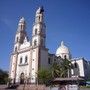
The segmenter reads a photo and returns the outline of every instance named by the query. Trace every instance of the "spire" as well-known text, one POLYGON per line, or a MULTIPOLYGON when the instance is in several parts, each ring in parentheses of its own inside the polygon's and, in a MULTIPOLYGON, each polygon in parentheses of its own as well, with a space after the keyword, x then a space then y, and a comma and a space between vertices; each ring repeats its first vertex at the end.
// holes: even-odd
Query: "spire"
POLYGON ((25 21, 24 17, 21 17, 20 21, 18 22, 21 23, 25 23, 25 21))
POLYGON ((25 29, 26 24, 25 21, 24 17, 20 17, 22 18, 19 20, 18 29, 18 31, 24 31, 25 29))
POLYGON ((36 15, 44 12, 43 6, 42 6, 38 8, 36 12, 36 15))
POLYGON ((43 23, 44 22, 43 18, 44 18, 43 12, 44 12, 43 6, 41 7, 39 7, 36 12, 35 23, 41 23, 39 22, 43 23))
POLYGON ((64 46, 64 41, 61 41, 61 46, 64 46))
POLYGON ((37 43, 37 45, 40 46, 45 47, 46 33, 46 26, 44 22, 44 11, 43 7, 39 7, 36 11, 35 20, 33 27, 32 35, 33 37, 32 42, 32 46, 36 46, 36 41, 37 43))
POLYGON ((18 42, 21 44, 24 42, 25 36, 27 39, 28 40, 27 34, 25 30, 26 26, 26 23, 24 17, 20 17, 22 18, 19 20, 18 27, 16 34, 15 43, 18 42))

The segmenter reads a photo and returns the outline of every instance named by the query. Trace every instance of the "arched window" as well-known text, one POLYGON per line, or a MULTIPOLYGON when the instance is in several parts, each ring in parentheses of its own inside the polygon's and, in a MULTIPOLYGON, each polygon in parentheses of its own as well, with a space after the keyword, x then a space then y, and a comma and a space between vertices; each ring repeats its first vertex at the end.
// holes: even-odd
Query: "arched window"
POLYGON ((15 52, 17 52, 17 47, 15 47, 15 52))
POLYGON ((64 59, 67 59, 67 57, 68 56, 64 55, 64 59))
POLYGON ((35 36, 37 33, 37 29, 35 29, 35 36))
POLYGON ((79 71, 79 67, 77 62, 75 62, 74 65, 74 75, 79 76, 80 75, 79 71))
POLYGON ((40 20, 40 15, 39 17, 39 22, 40 20))
POLYGON ((37 44, 37 41, 35 39, 34 41, 34 46, 38 45, 37 44))
POLYGON ((21 25, 21 30, 23 30, 23 25, 21 25))
POLYGON ((25 63, 27 63, 27 61, 28 57, 26 55, 25 57, 25 63))
POLYGON ((16 41, 17 43, 18 41, 18 36, 16 41))
POLYGON ((78 65, 75 61, 74 66, 76 68, 78 68, 78 65))
POLYGON ((22 56, 20 59, 20 65, 22 62, 22 56))

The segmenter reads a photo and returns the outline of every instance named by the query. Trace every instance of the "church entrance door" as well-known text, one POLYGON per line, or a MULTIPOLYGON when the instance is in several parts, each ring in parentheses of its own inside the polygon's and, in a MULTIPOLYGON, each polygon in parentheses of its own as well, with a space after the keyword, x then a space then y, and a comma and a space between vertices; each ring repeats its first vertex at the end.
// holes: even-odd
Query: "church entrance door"
POLYGON ((20 84, 24 84, 24 73, 21 73, 20 78, 20 84))

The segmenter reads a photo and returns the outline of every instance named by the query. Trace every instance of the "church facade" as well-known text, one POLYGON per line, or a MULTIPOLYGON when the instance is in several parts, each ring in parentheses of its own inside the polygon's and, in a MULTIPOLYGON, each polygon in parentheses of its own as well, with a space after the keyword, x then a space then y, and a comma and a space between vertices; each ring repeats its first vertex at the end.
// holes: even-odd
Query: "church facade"
MULTIPOLYGON (((61 44, 59 48, 57 49, 56 54, 57 55, 53 54, 50 54, 48 51, 48 47, 47 49, 45 44, 46 40, 46 26, 44 20, 44 9, 41 7, 39 7, 36 12, 35 17, 34 26, 33 24, 32 33, 32 37, 31 41, 29 41, 26 30, 26 23, 24 18, 22 17, 19 22, 18 25, 18 26, 15 37, 14 46, 13 52, 12 52, 10 60, 10 69, 9 76, 12 80, 13 84, 15 82, 23 83, 25 78, 27 79, 28 78, 31 84, 32 83, 36 83, 37 77, 37 73, 39 68, 43 67, 44 68, 48 68, 52 62, 56 61, 59 56, 62 58, 64 58, 65 55, 68 58, 66 59, 71 59, 71 54, 69 50, 64 44, 62 41, 61 44)), ((74 74, 74 68, 72 71, 72 74, 74 74)), ((78 73, 78 76, 80 76, 80 73, 78 73)), ((84 67, 84 65, 82 64, 83 66, 81 67, 84 67)), ((73 59, 72 62, 74 63, 73 59)), ((82 71, 81 72, 85 72, 83 71, 82 71)), ((79 70, 80 71, 80 67, 79 70)))
POLYGON ((45 45, 46 34, 45 30, 46 32, 46 27, 44 21, 44 14, 43 16, 44 11, 43 8, 39 8, 36 12, 34 25, 33 26, 32 34, 32 38, 31 42, 29 41, 26 31, 25 32, 26 24, 25 19, 22 17, 19 22, 18 25, 18 26, 15 38, 14 47, 13 54, 12 52, 11 58, 10 69, 11 67, 10 72, 10 79, 11 77, 14 81, 15 82, 20 82, 20 78, 22 83, 23 82, 23 78, 31 77, 30 78, 32 79, 30 79, 32 83, 35 83, 37 75, 36 76, 36 72, 37 72, 39 67, 48 67, 48 50, 45 45))

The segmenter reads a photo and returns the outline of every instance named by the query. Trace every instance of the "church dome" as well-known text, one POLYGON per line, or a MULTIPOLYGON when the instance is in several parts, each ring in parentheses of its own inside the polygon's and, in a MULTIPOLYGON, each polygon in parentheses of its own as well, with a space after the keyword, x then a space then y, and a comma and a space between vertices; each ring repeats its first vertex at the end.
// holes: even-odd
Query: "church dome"
POLYGON ((56 56, 61 56, 61 57, 63 58, 64 56, 62 57, 62 54, 63 55, 67 56, 68 54, 69 56, 70 52, 67 46, 65 46, 63 41, 62 41, 60 46, 59 47, 56 51, 56 56))

